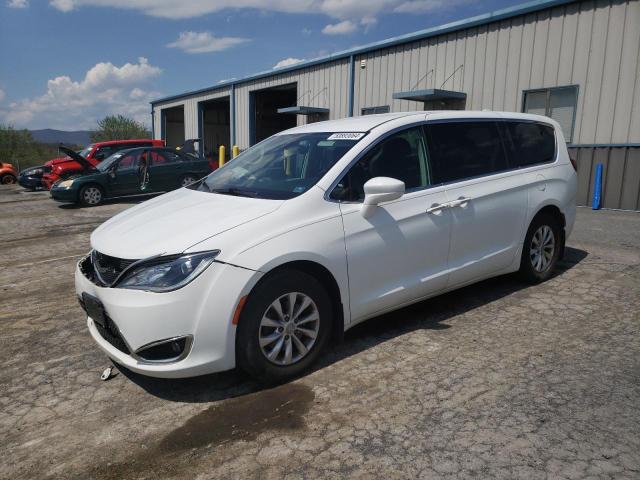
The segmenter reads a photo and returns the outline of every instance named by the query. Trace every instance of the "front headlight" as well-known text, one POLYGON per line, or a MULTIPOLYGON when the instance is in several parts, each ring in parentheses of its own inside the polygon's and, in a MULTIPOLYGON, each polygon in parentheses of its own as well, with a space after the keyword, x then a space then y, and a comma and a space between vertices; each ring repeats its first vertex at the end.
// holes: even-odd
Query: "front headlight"
POLYGON ((42 168, 34 168, 36 169, 27 170, 25 173, 25 175, 30 176, 40 176, 44 173, 42 168))
POLYGON ((115 286, 119 288, 146 290, 154 292, 166 292, 178 289, 191 282, 209 266, 220 252, 219 250, 214 250, 190 254, 160 257, 143 262, 134 267, 123 276, 115 286))
POLYGON ((72 185, 74 180, 72 179, 70 180, 66 180, 56 183, 56 187, 61 188, 67 189, 71 188, 72 185))

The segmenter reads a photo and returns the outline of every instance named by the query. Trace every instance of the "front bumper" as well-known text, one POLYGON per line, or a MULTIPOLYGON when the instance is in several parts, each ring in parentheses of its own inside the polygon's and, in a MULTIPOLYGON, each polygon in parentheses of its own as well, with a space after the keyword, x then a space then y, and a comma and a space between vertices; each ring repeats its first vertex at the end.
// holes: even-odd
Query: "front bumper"
POLYGON ((78 197, 78 192, 74 189, 70 189, 58 188, 54 185, 50 190, 50 194, 51 198, 57 201, 62 202, 76 202, 78 197))
POLYGON ((52 187, 60 178, 59 176, 51 173, 45 173, 42 177, 42 187, 48 190, 52 188, 52 187))
POLYGON ((23 187, 29 189, 36 189, 42 187, 42 177, 38 176, 32 176, 20 175, 18 178, 18 184, 23 187))
POLYGON ((114 325, 127 348, 132 354, 126 353, 107 340, 91 317, 87 317, 88 329, 95 342, 114 361, 135 372, 154 377, 172 378, 189 377, 227 370, 235 368, 235 327, 232 323, 233 315, 240 299, 249 292, 261 274, 250 270, 215 262, 192 282, 184 287, 171 292, 161 293, 97 286, 82 273, 79 262, 75 272, 76 293, 80 299, 85 292, 100 300, 107 315, 114 325), (161 340, 185 336, 191 337, 192 341, 185 357, 174 361, 153 362, 140 359, 136 354, 144 347, 161 340))

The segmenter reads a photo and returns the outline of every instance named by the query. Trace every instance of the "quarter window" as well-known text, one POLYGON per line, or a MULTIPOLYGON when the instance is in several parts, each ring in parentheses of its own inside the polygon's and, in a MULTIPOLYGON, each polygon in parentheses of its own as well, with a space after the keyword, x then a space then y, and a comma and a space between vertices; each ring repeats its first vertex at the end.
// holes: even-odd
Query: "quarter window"
POLYGON ((575 114, 578 95, 578 86, 567 86, 533 90, 524 92, 523 112, 528 113, 541 115, 550 117, 559 123, 562 129, 563 134, 567 143, 572 142, 575 114))
POLYGON ((387 105, 383 106, 367 107, 361 109, 361 115, 367 115, 378 114, 389 113, 390 109, 391 108, 387 105))
POLYGON ((511 161, 512 165, 516 167, 525 167, 537 164, 552 162, 555 158, 555 136, 553 127, 535 122, 528 122, 506 121, 504 123, 507 134, 510 139, 511 161))
POLYGON ((364 200, 364 184, 369 180, 376 177, 389 177, 403 181, 407 191, 423 188, 430 184, 422 127, 414 127, 409 129, 396 133, 384 139, 372 148, 352 166, 331 193, 331 198, 342 201, 351 201, 355 202, 364 200))
POLYGON ((495 121, 479 121, 467 122, 455 122, 433 123, 427 125, 427 142, 433 183, 437 184, 455 181, 503 171, 509 168, 498 127, 495 121))

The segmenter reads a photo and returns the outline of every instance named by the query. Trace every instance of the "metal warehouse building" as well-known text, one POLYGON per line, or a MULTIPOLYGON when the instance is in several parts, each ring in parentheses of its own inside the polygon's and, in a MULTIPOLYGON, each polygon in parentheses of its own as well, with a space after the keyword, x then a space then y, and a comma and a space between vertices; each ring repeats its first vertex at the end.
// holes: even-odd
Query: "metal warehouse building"
POLYGON ((591 200, 596 163, 604 164, 602 200, 604 207, 640 210, 640 4, 638 0, 539 0, 530 3, 379 42, 288 67, 265 72, 152 102, 153 137, 165 139, 169 145, 179 145, 187 138, 203 138, 205 153, 216 151, 219 145, 237 145, 243 149, 279 131, 314 121, 383 112, 447 109, 522 111, 550 116, 559 122, 579 167, 578 203, 585 205, 591 200))

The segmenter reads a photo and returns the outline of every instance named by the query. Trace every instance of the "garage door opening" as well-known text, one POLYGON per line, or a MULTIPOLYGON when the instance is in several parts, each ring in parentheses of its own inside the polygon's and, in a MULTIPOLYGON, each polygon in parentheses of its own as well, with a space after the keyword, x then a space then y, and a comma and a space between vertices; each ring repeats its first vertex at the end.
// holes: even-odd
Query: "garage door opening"
POLYGON ((184 108, 183 105, 162 110, 162 137, 165 141, 166 145, 170 147, 177 147, 182 145, 185 140, 184 108))
POLYGON ((202 140, 201 147, 201 152, 205 155, 207 159, 218 159, 219 146, 225 146, 227 159, 228 160, 231 152, 230 107, 230 101, 229 97, 225 97, 218 99, 199 103, 199 136, 202 140))
POLYGON ((251 144, 254 144, 274 134, 297 125, 296 116, 277 113, 277 109, 295 106, 297 102, 297 84, 294 83, 251 92, 251 116, 252 124, 250 129, 251 135, 251 144))

